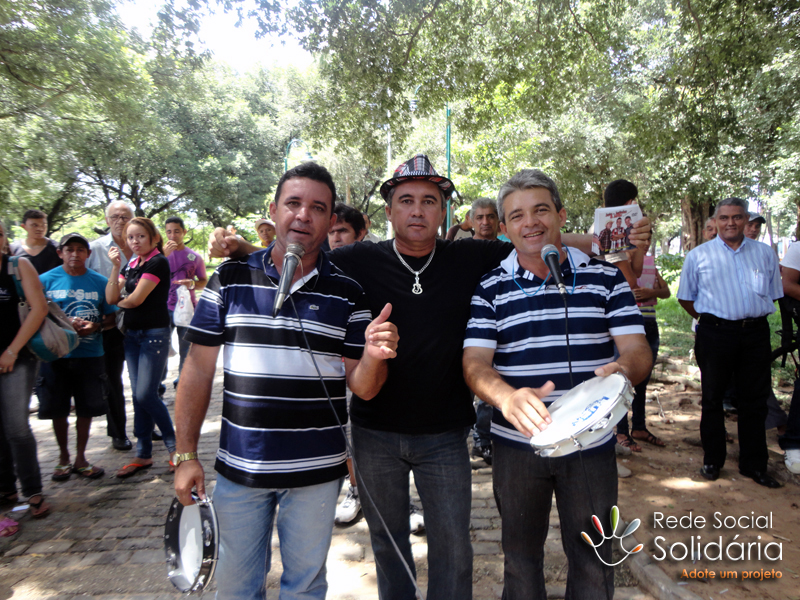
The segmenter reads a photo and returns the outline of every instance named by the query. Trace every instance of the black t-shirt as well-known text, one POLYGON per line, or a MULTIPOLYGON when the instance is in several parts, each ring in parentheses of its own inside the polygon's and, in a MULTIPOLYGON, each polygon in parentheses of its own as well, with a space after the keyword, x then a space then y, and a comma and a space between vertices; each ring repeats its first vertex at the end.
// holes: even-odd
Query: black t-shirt
MULTIPOLYGON (((410 434, 432 434, 472 425, 475 419, 470 393, 463 378, 462 363, 462 345, 470 312, 470 299, 482 276, 497 265, 514 249, 511 244, 496 241, 474 240, 447 241, 439 239, 436 243, 436 253, 431 263, 420 276, 421 294, 412 293, 415 277, 398 259, 392 247, 392 240, 375 243, 357 243, 329 252, 330 260, 363 286, 373 316, 377 316, 388 301, 393 307, 389 320, 397 326, 400 338, 396 358, 388 360, 388 378, 378 395, 367 402, 353 395, 350 414, 352 422, 364 428, 410 434)), ((421 269, 430 257, 417 258, 403 255, 404 260, 415 270, 421 269)))
POLYGON ((167 304, 170 285, 170 270, 168 261, 160 252, 144 262, 137 262, 136 267, 131 268, 129 263, 124 269, 122 274, 126 279, 125 289, 129 294, 133 292, 142 276, 159 279, 156 286, 138 307, 126 309, 125 319, 124 323, 126 328, 136 330, 170 327, 170 319, 167 304))
POLYGON ((11 253, 16 256, 24 257, 28 259, 40 275, 56 267, 63 266, 63 261, 58 255, 56 241, 47 238, 47 244, 37 255, 33 256, 27 253, 24 248, 22 242, 14 242, 10 247, 11 253))
POLYGON ((16 288, 14 277, 8 273, 8 256, 2 255, 2 267, 0 270, 0 321, 3 325, 0 328, 0 352, 4 352, 16 336, 20 326, 18 310, 18 303, 19 299, 16 288))

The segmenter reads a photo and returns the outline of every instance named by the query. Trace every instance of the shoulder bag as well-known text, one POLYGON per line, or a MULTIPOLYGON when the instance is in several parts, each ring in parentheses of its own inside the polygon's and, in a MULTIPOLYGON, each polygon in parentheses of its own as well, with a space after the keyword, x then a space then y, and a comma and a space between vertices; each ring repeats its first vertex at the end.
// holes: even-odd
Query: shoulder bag
MULTIPOLYGON (((29 351, 40 360, 50 362, 66 356, 79 345, 80 339, 69 319, 57 304, 47 297, 47 303, 48 313, 38 330, 30 339, 26 346, 29 351)), ((30 311, 30 306, 26 299, 19 274, 18 257, 9 257, 8 264, 8 271, 14 277, 17 293, 19 300, 18 309, 20 324, 24 322, 30 311)))

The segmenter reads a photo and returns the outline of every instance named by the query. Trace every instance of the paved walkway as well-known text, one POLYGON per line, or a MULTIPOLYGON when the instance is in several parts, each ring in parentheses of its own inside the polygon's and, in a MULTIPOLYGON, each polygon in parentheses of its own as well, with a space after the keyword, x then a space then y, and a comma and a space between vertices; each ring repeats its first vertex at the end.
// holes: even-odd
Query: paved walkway
MULTIPOLYGON (((114 472, 133 458, 135 453, 113 451, 105 434, 105 419, 94 420, 87 456, 91 463, 106 468, 106 476, 96 481, 82 480, 73 475, 69 482, 50 482, 50 475, 59 458, 50 423, 31 415, 31 424, 35 432, 47 499, 53 510, 45 519, 32 520, 25 509, 7 513, 20 523, 20 533, 10 538, 0 538, 0 599, 49 599, 146 600, 174 599, 180 596, 167 579, 162 536, 166 513, 174 495, 164 445, 155 442, 154 467, 124 480, 113 477, 114 472)), ((500 599, 502 588, 502 557, 500 545, 500 518, 492 495, 491 470, 481 460, 473 463, 472 535, 475 558, 473 579, 475 600, 500 599)), ((335 529, 328 561, 329 600, 377 600, 375 568, 365 521, 361 518, 349 527, 335 529)), ((555 506, 547 545, 546 569, 549 597, 563 597, 566 569, 555 506)), ((209 479, 214 479, 213 460, 220 426, 222 371, 218 368, 209 413, 203 429, 200 452, 209 479)), ((617 599, 651 598, 638 590, 628 570, 617 571, 617 599)), ((425 535, 411 536, 420 586, 425 591, 427 573, 425 563, 427 548, 425 535)), ((281 568, 279 551, 275 551, 268 581, 269 598, 277 598, 281 568)), ((129 432, 133 421, 129 390, 126 386, 129 432)), ((172 411, 175 392, 169 388, 164 399, 172 411)), ((175 376, 177 357, 170 359, 169 383, 175 376)), ((74 430, 71 423, 70 439, 74 449, 74 430)), ((278 549, 277 536, 273 538, 273 548, 278 549)))

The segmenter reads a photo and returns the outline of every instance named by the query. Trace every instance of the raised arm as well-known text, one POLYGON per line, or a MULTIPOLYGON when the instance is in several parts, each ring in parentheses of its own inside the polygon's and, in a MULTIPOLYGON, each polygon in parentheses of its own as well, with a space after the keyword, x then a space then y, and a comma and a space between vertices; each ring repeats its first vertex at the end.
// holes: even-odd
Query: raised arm
POLYGON ((239 258, 250 254, 260 249, 241 238, 223 228, 218 227, 210 234, 208 248, 210 257, 217 258, 239 258))

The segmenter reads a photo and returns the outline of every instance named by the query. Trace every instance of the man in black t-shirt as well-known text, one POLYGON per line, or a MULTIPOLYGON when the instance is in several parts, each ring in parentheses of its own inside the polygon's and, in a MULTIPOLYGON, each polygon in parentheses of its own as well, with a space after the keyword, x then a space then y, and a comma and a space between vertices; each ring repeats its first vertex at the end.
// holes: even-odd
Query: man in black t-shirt
MULTIPOLYGON (((374 316, 389 298, 393 305, 392 319, 402 338, 395 357, 388 365, 388 378, 379 393, 368 402, 353 395, 351 410, 356 470, 376 563, 381 600, 413 600, 416 591, 376 514, 382 515, 411 572, 415 572, 409 537, 409 471, 413 473, 423 506, 428 542, 428 596, 435 599, 469 600, 472 596, 472 549, 470 539, 471 471, 466 438, 475 418, 470 393, 464 381, 461 363, 463 339, 470 312, 470 299, 482 275, 498 265, 514 246, 505 242, 478 240, 447 241, 435 238, 445 215, 445 197, 454 191, 452 182, 436 173, 425 155, 418 155, 400 166, 380 190, 387 203, 386 212, 397 238, 373 244, 352 244, 329 253, 330 260, 361 285, 374 316), (375 503, 369 503, 364 487, 375 503)), ((217 228, 211 238, 211 256, 227 256, 257 250, 217 228)), ((591 236, 563 234, 564 243, 590 250, 591 236)), ((644 233, 632 233, 633 238, 649 240, 649 224, 644 224, 644 233)))
POLYGON ((56 242, 45 236, 48 228, 47 215, 40 210, 30 209, 24 213, 21 226, 26 232, 26 239, 14 242, 9 246, 12 255, 24 257, 28 259, 40 275, 56 267, 61 266, 62 262, 58 255, 56 242))

